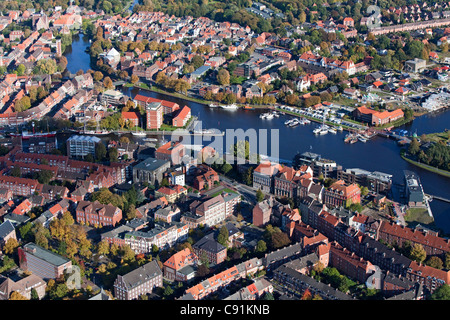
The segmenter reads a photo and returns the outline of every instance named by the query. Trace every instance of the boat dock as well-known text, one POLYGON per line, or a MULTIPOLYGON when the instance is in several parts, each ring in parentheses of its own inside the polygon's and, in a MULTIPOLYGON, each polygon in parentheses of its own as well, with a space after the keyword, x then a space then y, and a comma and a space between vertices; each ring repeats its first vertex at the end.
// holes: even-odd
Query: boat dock
POLYGON ((438 196, 428 194, 424 194, 430 199, 433 199, 434 201, 434 199, 445 202, 450 203, 450 199, 444 197, 438 196))

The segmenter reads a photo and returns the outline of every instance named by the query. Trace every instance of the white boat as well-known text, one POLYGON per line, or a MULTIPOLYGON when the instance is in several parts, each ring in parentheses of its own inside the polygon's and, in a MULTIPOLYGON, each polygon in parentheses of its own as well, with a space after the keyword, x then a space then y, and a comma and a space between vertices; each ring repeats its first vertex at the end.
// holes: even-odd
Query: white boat
POLYGON ((260 116, 261 119, 265 119, 270 120, 274 118, 274 114, 272 113, 262 113, 260 116))
POLYGON ((107 131, 104 130, 100 131, 85 131, 84 134, 91 135, 105 135, 110 134, 110 131, 107 131))
POLYGON ((367 142, 367 139, 360 135, 358 135, 358 140, 364 143, 367 142))
POLYGON ((159 141, 155 138, 144 138, 143 141, 150 142, 154 142, 159 141))
POLYGON ((343 127, 342 126, 338 126, 336 129, 339 131, 343 131, 343 127))
POLYGON ((231 104, 229 105, 224 105, 220 106, 224 109, 229 110, 234 110, 238 109, 238 106, 235 104, 231 104))
POLYGON ((295 119, 290 119, 288 120, 287 120, 283 123, 286 125, 290 125, 293 121, 295 119))
POLYGON ((334 128, 330 127, 329 129, 328 127, 328 132, 335 134, 337 134, 337 130, 334 128))
POLYGON ((212 103, 208 105, 210 106, 208 107, 215 108, 220 107, 216 104, 212 103))
POLYGON ((147 133, 143 131, 135 131, 137 132, 132 132, 132 135, 137 136, 146 136, 147 133))
POLYGON ((294 127, 300 124, 299 120, 297 119, 293 119, 289 125, 290 127, 294 127))
POLYGON ((312 131, 314 132, 312 133, 322 135, 329 133, 328 128, 329 130, 328 126, 321 125, 323 126, 318 127, 312 131))

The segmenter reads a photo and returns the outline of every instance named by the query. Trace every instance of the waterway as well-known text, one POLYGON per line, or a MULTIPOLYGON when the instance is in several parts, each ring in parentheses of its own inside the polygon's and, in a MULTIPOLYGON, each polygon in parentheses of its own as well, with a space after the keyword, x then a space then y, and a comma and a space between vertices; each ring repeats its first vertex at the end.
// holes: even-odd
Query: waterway
POLYGON ((72 44, 66 47, 64 54, 68 61, 67 69, 70 73, 74 74, 81 69, 85 72, 90 69, 91 69, 90 64, 90 56, 85 50, 90 47, 90 43, 88 37, 80 33, 72 36, 72 44))
MULTIPOLYGON (((192 111, 192 115, 197 116, 203 127, 207 129, 216 128, 222 131, 229 129, 257 129, 268 129, 268 154, 270 157, 270 133, 278 133, 279 138, 275 140, 278 142, 279 157, 283 159, 292 160, 295 154, 309 151, 319 154, 324 158, 332 159, 345 168, 359 168, 371 171, 379 171, 392 174, 394 183, 403 184, 403 170, 415 171, 420 177, 425 192, 433 195, 450 198, 450 179, 419 168, 404 161, 399 155, 399 148, 396 141, 380 137, 376 137, 366 143, 358 142, 354 144, 346 144, 344 140, 345 132, 320 136, 315 136, 311 131, 318 125, 314 123, 293 128, 285 126, 284 122, 292 116, 285 115, 269 120, 263 120, 259 118, 260 110, 239 110, 231 111, 215 108, 210 108, 202 104, 181 99, 149 91, 126 88, 123 92, 133 98, 136 93, 176 102, 181 106, 188 105, 192 111)), ((450 111, 444 111, 439 113, 421 116, 402 128, 419 135, 426 133, 442 131, 450 125, 450 111)), ((79 39, 75 37, 72 46, 66 50, 65 54, 68 59, 68 69, 72 72, 89 69, 89 55, 83 51, 89 46, 89 42, 80 35, 79 39)), ((437 227, 450 234, 450 204, 435 200, 430 203, 437 227)), ((211 138, 211 142, 205 142, 205 144, 214 143, 215 138, 211 138)), ((397 198, 399 193, 394 193, 397 198)))

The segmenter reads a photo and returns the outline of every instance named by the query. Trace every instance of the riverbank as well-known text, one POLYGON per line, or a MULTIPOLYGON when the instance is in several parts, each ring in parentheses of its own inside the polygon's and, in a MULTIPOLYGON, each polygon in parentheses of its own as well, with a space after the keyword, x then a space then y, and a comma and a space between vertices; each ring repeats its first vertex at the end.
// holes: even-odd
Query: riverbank
POLYGON ((450 172, 445 170, 440 169, 421 163, 418 162, 408 158, 401 154, 401 158, 409 163, 410 163, 425 170, 438 174, 445 177, 450 178, 450 172))

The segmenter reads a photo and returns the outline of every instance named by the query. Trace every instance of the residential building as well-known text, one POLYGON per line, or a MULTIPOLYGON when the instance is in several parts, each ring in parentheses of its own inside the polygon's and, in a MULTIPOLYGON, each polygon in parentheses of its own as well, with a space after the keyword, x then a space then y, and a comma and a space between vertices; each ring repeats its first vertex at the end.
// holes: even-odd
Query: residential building
POLYGON ((31 291, 35 289, 39 299, 41 299, 45 296, 47 284, 42 278, 34 274, 32 274, 17 281, 11 279, 0 275, 0 300, 9 300, 11 293, 16 292, 24 297, 29 300, 31 299, 31 291))
POLYGON ((188 106, 184 106, 172 120, 172 126, 177 127, 185 127, 187 123, 191 117, 191 110, 188 106))
POLYGON ((84 158, 89 154, 95 158, 97 145, 101 143, 101 139, 95 136, 90 136, 72 135, 67 141, 67 153, 70 158, 84 158))
POLYGON ((164 262, 164 277, 170 281, 187 281, 191 279, 195 276, 195 269, 198 262, 198 258, 195 253, 191 252, 190 248, 186 248, 171 256, 169 259, 164 262))
POLYGON ((277 163, 273 164, 270 162, 262 162, 253 170, 253 188, 258 189, 265 193, 274 193, 274 185, 273 181, 275 175, 282 169, 281 165, 277 163))
POLYGON ((213 233, 209 233, 211 234, 206 235, 201 239, 194 244, 193 247, 194 252, 201 262, 202 258, 206 258, 211 265, 221 264, 226 259, 227 255, 227 248, 218 243, 214 238, 213 233))
POLYGON ((146 111, 147 129, 149 130, 156 129, 158 130, 161 126, 163 122, 163 107, 161 103, 157 102, 153 102, 146 105, 146 111))
POLYGON ((194 171, 192 174, 194 177, 194 181, 193 186, 198 190, 202 190, 206 188, 211 189, 217 181, 218 183, 219 181, 219 176, 217 172, 206 164, 201 163, 195 167, 194 171))
POLYGON ((176 165, 181 164, 183 158, 185 154, 185 146, 179 142, 174 141, 170 141, 156 149, 155 154, 155 158, 159 160, 169 161, 172 165, 176 165))
POLYGON ((140 296, 152 293, 156 287, 163 287, 163 274, 156 260, 154 260, 124 275, 118 275, 114 283, 114 296, 119 300, 138 300, 140 296))

